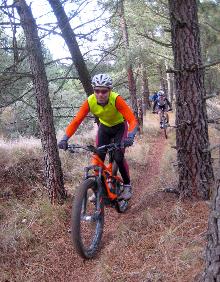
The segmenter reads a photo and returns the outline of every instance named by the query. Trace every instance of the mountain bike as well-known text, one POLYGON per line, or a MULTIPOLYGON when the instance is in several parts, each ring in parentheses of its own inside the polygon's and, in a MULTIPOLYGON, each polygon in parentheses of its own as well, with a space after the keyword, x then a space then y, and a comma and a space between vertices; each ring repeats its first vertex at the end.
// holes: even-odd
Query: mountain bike
MULTIPOLYGON (((160 128, 163 129, 165 138, 167 139, 168 138, 167 131, 167 127, 169 127, 169 124, 167 119, 165 115, 165 111, 164 109, 160 109, 156 112, 151 112, 155 114, 156 113, 160 114, 160 128)), ((169 109, 168 111, 170 111, 169 109)))
POLYGON ((168 138, 167 133, 168 121, 165 115, 165 112, 163 108, 161 111, 161 121, 160 125, 162 130, 163 128, 165 138, 167 139, 168 138))
POLYGON ((113 144, 106 145, 96 148, 91 145, 86 146, 78 145, 69 145, 68 150, 73 153, 80 149, 94 153, 94 156, 98 165, 92 165, 84 167, 84 180, 78 188, 73 203, 71 221, 71 233, 73 244, 78 254, 82 257, 88 259, 93 258, 99 249, 102 236, 104 223, 104 207, 109 206, 115 208, 117 212, 122 213, 126 211, 128 207, 128 200, 120 199, 120 195, 123 191, 123 181, 117 174, 118 168, 113 155, 115 150, 120 149, 125 147, 125 144, 121 143, 122 144, 111 143, 113 144), (105 165, 98 155, 103 149, 109 157, 109 161, 108 165, 105 165))

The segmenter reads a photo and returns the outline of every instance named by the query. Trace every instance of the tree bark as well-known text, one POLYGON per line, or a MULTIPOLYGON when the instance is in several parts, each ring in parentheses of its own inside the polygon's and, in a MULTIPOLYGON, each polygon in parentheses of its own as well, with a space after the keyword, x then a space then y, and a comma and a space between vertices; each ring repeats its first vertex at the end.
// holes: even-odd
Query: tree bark
POLYGON ((199 68, 202 64, 201 58, 200 41, 200 36, 197 13, 197 4, 196 0, 169 0, 169 5, 171 24, 172 43, 174 56, 174 64, 176 83, 176 119, 177 129, 176 133, 177 153, 179 168, 179 180, 178 187, 181 194, 188 196, 193 196, 204 199, 208 199, 210 188, 214 178, 211 160, 211 152, 206 150, 209 146, 207 115, 206 107, 204 98, 205 94, 204 79, 204 72, 203 68, 199 68))
POLYGON ((41 45, 38 34, 36 23, 33 17, 32 12, 24 0, 20 0, 16 2, 16 7, 19 15, 26 39, 26 46, 28 53, 30 67, 33 77, 33 86, 35 94, 37 106, 37 111, 40 127, 41 139, 44 155, 44 172, 46 181, 46 185, 48 189, 51 202, 58 199, 58 201, 66 198, 66 194, 63 182, 63 177, 57 144, 56 136, 53 121, 53 114, 49 94, 48 83, 43 58, 41 45))
POLYGON ((163 65, 161 64, 159 64, 157 68, 158 68, 158 72, 160 80, 160 89, 164 91, 165 94, 167 94, 166 80, 164 78, 163 65))
MULTIPOLYGON (((173 102, 174 93, 173 84, 173 73, 167 73, 167 96, 172 106, 173 102)), ((170 69, 169 65, 166 62, 166 69, 170 69)))
POLYGON ((204 282, 215 282, 220 281, 220 179, 216 180, 216 185, 214 191, 212 205, 210 214, 209 218, 208 233, 207 241, 208 240, 206 251, 206 265, 204 274, 203 279, 204 282))
POLYGON ((133 73, 133 68, 130 57, 129 52, 129 41, 127 24, 126 22, 124 10, 124 0, 120 0, 119 3, 119 11, 120 23, 123 37, 125 53, 126 63, 127 72, 128 82, 129 91, 131 99, 132 108, 137 119, 138 121, 138 111, 137 100, 136 89, 136 85, 133 73))
POLYGON ((50 4, 57 19, 59 27, 62 33, 62 35, 67 45, 74 63, 74 64, 79 76, 79 78, 87 95, 88 96, 92 94, 94 92, 91 83, 91 79, 90 74, 88 70, 82 55, 74 33, 69 22, 68 18, 62 5, 60 1, 58 0, 47 0, 50 4))

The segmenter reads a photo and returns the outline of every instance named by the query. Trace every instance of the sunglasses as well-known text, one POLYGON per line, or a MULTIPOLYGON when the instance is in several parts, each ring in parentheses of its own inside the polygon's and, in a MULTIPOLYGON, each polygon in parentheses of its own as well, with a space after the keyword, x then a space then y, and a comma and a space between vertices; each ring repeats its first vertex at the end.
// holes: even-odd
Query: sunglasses
POLYGON ((110 91, 108 90, 110 89, 94 89, 95 93, 96 93, 99 94, 97 93, 105 94, 110 91))

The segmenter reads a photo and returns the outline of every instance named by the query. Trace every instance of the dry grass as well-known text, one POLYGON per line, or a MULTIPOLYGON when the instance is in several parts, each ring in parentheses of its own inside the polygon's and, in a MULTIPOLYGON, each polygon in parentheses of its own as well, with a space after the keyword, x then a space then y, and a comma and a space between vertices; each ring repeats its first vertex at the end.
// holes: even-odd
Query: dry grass
POLYGON ((67 227, 65 225, 68 215, 63 207, 59 206, 52 206, 45 196, 38 195, 31 201, 20 202, 15 199, 8 202, 4 202, 1 207, 1 226, 2 226, 0 234, 1 246, 1 281, 38 281, 36 280, 44 281, 43 272, 47 270, 48 266, 44 265, 45 260, 51 260, 48 255, 51 255, 50 248, 59 242, 55 239, 63 235, 67 227))
POLYGON ((1 174, 0 183, 1 187, 0 197, 9 197, 13 196, 20 197, 23 195, 26 197, 36 191, 36 187, 42 182, 42 168, 40 142, 39 140, 31 139, 29 141, 26 139, 20 139, 19 141, 7 143, 0 139, 0 176, 1 174))

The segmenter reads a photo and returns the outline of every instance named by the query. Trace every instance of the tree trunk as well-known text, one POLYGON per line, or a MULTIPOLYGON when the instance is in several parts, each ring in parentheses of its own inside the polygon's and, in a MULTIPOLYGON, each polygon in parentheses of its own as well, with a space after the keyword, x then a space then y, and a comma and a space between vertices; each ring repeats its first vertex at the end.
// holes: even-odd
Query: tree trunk
POLYGON ((88 70, 80 50, 77 42, 76 37, 70 25, 68 18, 62 5, 60 1, 58 0, 47 0, 50 4, 57 19, 59 27, 62 33, 62 35, 67 45, 74 63, 74 64, 79 76, 79 78, 87 95, 88 96, 92 94, 94 92, 91 83, 91 78, 88 70))
POLYGON ((21 20, 21 24, 26 38, 26 47, 28 52, 30 68, 33 76, 33 83, 37 106, 37 111, 40 127, 42 145, 44 153, 44 159, 45 163, 44 172, 46 180, 46 185, 48 189, 50 198, 53 203, 56 198, 59 201, 66 198, 66 194, 63 182, 63 177, 59 155, 57 147, 57 143, 54 125, 53 122, 53 114, 49 96, 48 83, 44 65, 41 44, 38 35, 36 23, 33 17, 32 12, 24 0, 20 0, 16 2, 16 7, 21 20))
POLYGON ((141 79, 142 89, 143 105, 143 114, 146 115, 146 110, 149 109, 150 109, 151 105, 150 106, 149 96, 150 92, 149 94, 148 80, 146 68, 144 64, 142 64, 142 72, 141 79))
POLYGON ((198 24, 197 9, 197 4, 196 0, 169 0, 169 4, 171 24, 171 31, 174 56, 174 64, 176 83, 176 119, 177 129, 176 133, 177 151, 177 155, 179 167, 179 181, 178 186, 179 190, 182 195, 199 197, 203 199, 209 199, 209 194, 210 184, 213 183, 214 176, 211 161, 211 152, 207 150, 209 146, 208 130, 207 115, 205 102, 204 71, 201 67, 202 63, 201 59, 200 40, 200 36, 198 24))
POLYGON ((167 94, 167 90, 166 83, 164 77, 163 67, 162 64, 159 64, 157 68, 158 68, 158 70, 160 81, 160 89, 164 91, 165 94, 167 94))
POLYGON ((135 81, 133 73, 133 68, 130 57, 129 52, 129 43, 128 30, 125 17, 124 10, 124 0, 120 0, 118 6, 119 4, 119 11, 120 23, 123 37, 125 53, 128 81, 129 92, 130 94, 132 106, 134 113, 138 121, 138 108, 137 104, 136 87, 135 81))
MULTIPOLYGON (((167 96, 169 100, 171 103, 172 106, 173 102, 173 98, 174 94, 173 91, 174 93, 173 84, 173 73, 167 73, 167 96)), ((170 69, 169 65, 166 62, 166 69, 170 69)))
POLYGON ((131 99, 132 108, 137 119, 138 119, 138 110, 137 101, 136 90, 136 86, 133 73, 133 69, 132 64, 129 64, 127 67, 128 84, 129 90, 130 95, 131 99))
POLYGON ((216 185, 214 191, 211 212, 209 217, 208 236, 207 238, 208 242, 206 252, 206 264, 205 271, 203 279, 204 282, 215 282, 220 281, 220 179, 216 180, 216 185))
POLYGON ((144 118, 143 111, 143 99, 141 98, 137 100, 138 112, 138 117, 139 129, 139 133, 142 134, 143 134, 143 116, 144 118))

